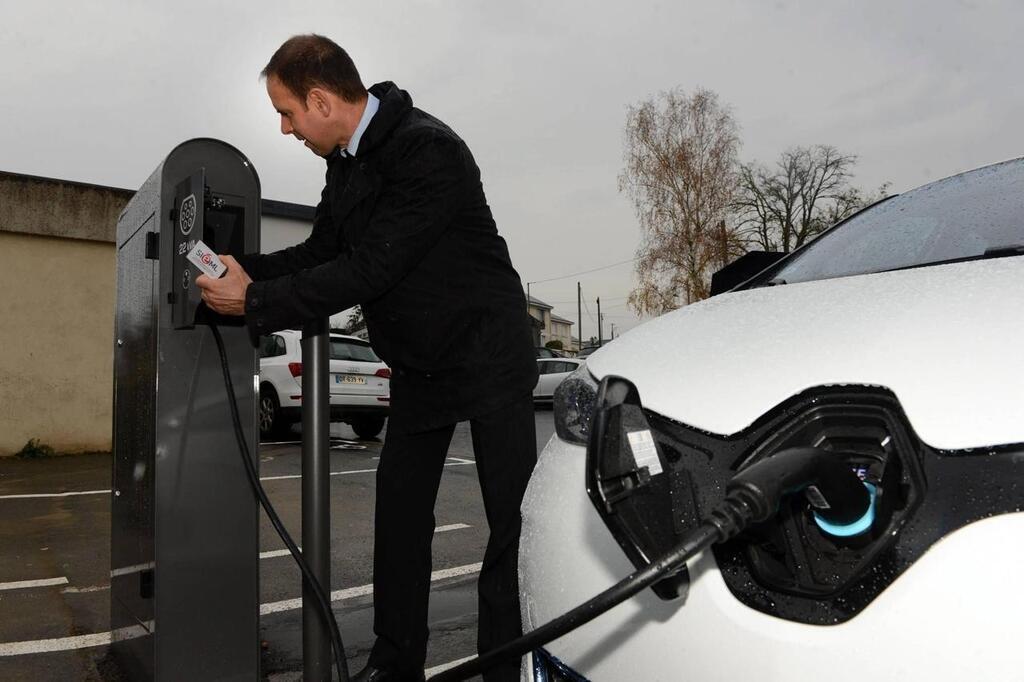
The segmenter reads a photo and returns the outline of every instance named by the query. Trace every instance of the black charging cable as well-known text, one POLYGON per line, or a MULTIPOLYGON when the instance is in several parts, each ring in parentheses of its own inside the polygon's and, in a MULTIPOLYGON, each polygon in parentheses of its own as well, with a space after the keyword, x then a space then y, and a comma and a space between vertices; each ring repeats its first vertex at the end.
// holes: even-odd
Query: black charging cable
POLYGON ((320 614, 330 631, 335 661, 339 682, 349 682, 344 648, 339 629, 328 597, 278 516, 261 485, 247 445, 241 423, 225 350, 220 331, 216 325, 210 324, 220 358, 234 429, 249 480, 258 499, 275 529, 298 565, 307 584, 311 589, 319 606, 320 614))
POLYGON ((727 485, 725 499, 692 531, 675 548, 584 603, 521 637, 457 666, 431 677, 429 682, 454 682, 468 679, 503 661, 519 658, 581 626, 633 596, 663 577, 676 571, 689 559, 710 546, 731 539, 751 524, 767 521, 777 513, 783 496, 813 487, 816 493, 810 496, 819 516, 832 523, 846 525, 869 513, 872 495, 852 470, 834 453, 816 448, 805 447, 788 449, 753 463, 736 474, 727 485))

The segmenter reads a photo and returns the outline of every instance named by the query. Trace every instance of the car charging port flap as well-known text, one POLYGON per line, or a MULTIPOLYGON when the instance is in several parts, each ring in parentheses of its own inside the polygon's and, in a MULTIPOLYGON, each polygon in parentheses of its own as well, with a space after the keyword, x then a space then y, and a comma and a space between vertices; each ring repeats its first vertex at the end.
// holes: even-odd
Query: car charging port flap
MULTIPOLYGON (((674 544, 684 531, 692 529, 693 525, 676 523, 683 516, 695 519, 693 500, 673 494, 672 478, 676 473, 659 444, 657 435, 647 422, 636 387, 626 379, 610 376, 600 383, 587 453, 587 491, 598 512, 627 556, 638 569, 645 567, 660 553, 662 547, 674 544), (684 513, 674 507, 681 504, 687 508, 684 513)), ((684 598, 689 583, 689 575, 685 566, 651 586, 660 599, 684 598)))

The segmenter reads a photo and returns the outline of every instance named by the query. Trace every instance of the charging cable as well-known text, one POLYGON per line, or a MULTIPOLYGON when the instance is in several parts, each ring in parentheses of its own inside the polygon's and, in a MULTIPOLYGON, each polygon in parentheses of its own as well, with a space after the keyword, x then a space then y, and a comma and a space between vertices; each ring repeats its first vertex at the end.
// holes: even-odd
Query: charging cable
POLYGON ((329 599, 299 550, 276 513, 261 485, 247 445, 241 423, 223 341, 218 327, 211 323, 209 326, 213 334, 220 358, 235 433, 249 480, 258 499, 275 529, 301 570, 304 579, 313 592, 322 618, 330 630, 332 645, 339 682, 345 682, 349 680, 344 649, 340 633, 329 599))
POLYGON ((750 525, 770 520, 777 513, 783 496, 813 488, 808 497, 815 509, 815 517, 841 528, 862 525, 862 519, 873 512, 874 495, 837 454, 817 448, 805 447, 787 449, 756 462, 737 473, 727 485, 725 499, 692 531, 675 548, 584 603, 521 637, 457 666, 431 677, 429 682, 454 682, 472 677, 502 661, 517 658, 562 636, 599 616, 684 565, 686 561, 710 546, 731 539, 750 525))

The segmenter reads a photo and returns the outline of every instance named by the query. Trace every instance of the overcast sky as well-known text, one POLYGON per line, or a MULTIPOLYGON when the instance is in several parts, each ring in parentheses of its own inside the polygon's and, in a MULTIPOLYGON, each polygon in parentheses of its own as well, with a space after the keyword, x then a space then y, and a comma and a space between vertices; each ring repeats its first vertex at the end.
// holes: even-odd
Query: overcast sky
MULTIPOLYGON (((322 32, 350 51, 367 84, 390 79, 411 93, 414 103, 446 121, 468 142, 482 170, 485 189, 515 265, 535 296, 554 305, 556 313, 576 321, 576 279, 580 280, 592 316, 600 295, 607 326, 623 331, 639 323, 624 304, 635 278, 630 263, 547 283, 540 281, 632 259, 641 235, 631 205, 616 185, 622 166, 623 128, 627 107, 664 89, 706 87, 718 92, 741 126, 741 159, 770 162, 787 146, 826 143, 859 156, 855 183, 870 190, 887 180, 895 193, 973 167, 1024 155, 1024 105, 1020 32, 1024 22, 1024 1, 953 0, 895 2, 633 0, 628 3, 567 1, 393 2, 197 2, 61 2, 0 0, 0 90, 6 122, 0 129, 0 170, 136 189, 178 142, 207 135, 232 143, 252 160, 261 177, 264 197, 313 205, 322 187, 324 164, 293 138, 282 136, 258 74, 278 45, 294 33, 322 32)), ((594 319, 584 312, 583 336, 595 334, 594 319)))

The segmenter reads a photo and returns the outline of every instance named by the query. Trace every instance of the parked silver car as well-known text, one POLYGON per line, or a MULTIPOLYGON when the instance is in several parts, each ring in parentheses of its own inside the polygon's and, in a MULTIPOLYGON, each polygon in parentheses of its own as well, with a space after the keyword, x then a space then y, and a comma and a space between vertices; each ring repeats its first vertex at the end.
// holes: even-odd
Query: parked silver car
POLYGON ((585 364, 583 360, 574 358, 538 358, 537 362, 539 374, 538 380, 533 392, 534 404, 551 404, 554 392, 558 385, 575 371, 585 364))

